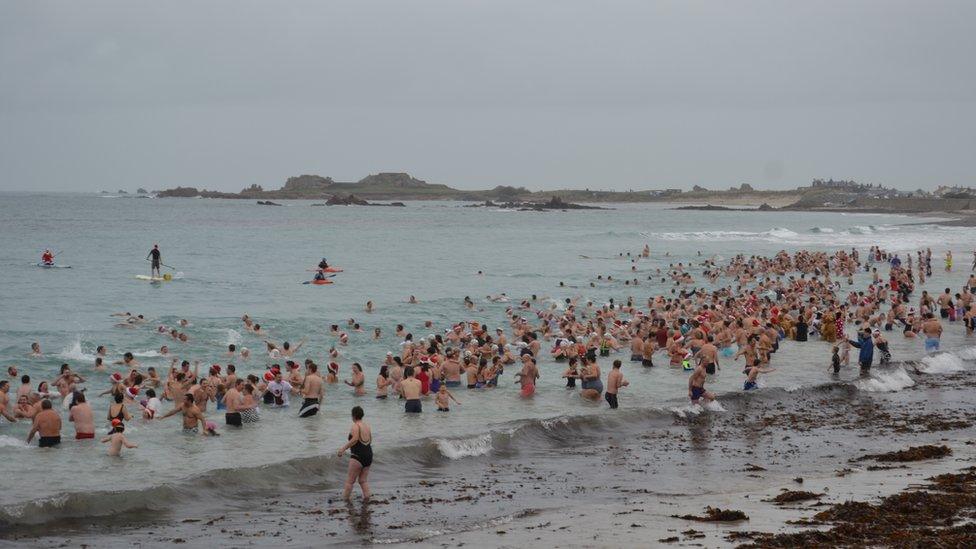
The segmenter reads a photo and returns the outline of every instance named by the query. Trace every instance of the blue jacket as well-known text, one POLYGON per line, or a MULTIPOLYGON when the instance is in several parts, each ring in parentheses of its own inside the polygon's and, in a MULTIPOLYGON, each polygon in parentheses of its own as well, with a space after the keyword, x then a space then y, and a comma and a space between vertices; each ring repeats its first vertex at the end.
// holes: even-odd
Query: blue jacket
POLYGON ((870 366, 873 362, 874 344, 871 335, 865 336, 858 334, 858 341, 850 340, 851 345, 860 349, 859 354, 859 364, 866 364, 870 366))

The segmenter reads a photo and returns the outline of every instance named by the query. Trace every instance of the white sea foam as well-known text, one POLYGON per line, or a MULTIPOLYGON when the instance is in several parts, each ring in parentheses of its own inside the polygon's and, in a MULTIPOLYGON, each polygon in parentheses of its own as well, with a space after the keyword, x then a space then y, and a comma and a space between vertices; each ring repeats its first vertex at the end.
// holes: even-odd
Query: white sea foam
POLYGON ((7 435, 0 435, 0 447, 6 447, 27 448, 27 444, 25 443, 23 439, 17 438, 7 435))
POLYGON ((952 353, 945 352, 928 356, 923 358, 918 369, 927 374, 937 374, 958 372, 968 370, 960 357, 952 353))
POLYGON ((763 232, 735 231, 707 231, 650 233, 655 237, 663 240, 686 241, 736 241, 751 240, 784 241, 799 237, 798 233, 789 229, 776 227, 763 232))
POLYGON ((696 416, 706 411, 717 412, 722 412, 726 411, 717 400, 713 400, 704 404, 691 404, 684 406, 670 408, 670 411, 679 417, 684 418, 688 417, 689 415, 696 416))
POLYGON ((55 356, 67 360, 88 361, 92 361, 97 357, 93 354, 88 354, 83 351, 81 344, 80 338, 77 338, 71 345, 65 348, 55 356))
POLYGON ((705 410, 713 412, 723 412, 727 410, 716 400, 712 401, 707 402, 702 406, 705 410))
POLYGON ((681 418, 685 418, 689 416, 689 415, 696 416, 701 414, 703 410, 700 405, 694 404, 696 405, 690 405, 679 407, 674 407, 669 410, 676 415, 681 418))
POLYGON ((801 234, 786 228, 776 227, 763 231, 744 231, 728 230, 650 233, 651 237, 666 241, 719 242, 767 242, 785 245, 798 246, 862 247, 873 245, 880 245, 892 251, 907 251, 930 245, 933 239, 933 233, 938 233, 936 238, 950 244, 957 242, 968 242, 967 229, 954 227, 920 226, 857 225, 846 229, 831 227, 815 227, 801 234))
POLYGON ((140 357, 156 357, 161 356, 158 350, 148 350, 144 351, 133 352, 133 356, 140 357))
POLYGON ((875 371, 871 373, 870 377, 857 380, 855 383, 858 389, 869 392, 894 392, 915 385, 915 381, 901 368, 889 371, 875 371))
POLYGON ((242 335, 237 331, 233 329, 226 329, 227 337, 225 343, 227 345, 239 345, 242 341, 242 335))
POLYGON ((540 421, 542 427, 546 430, 551 430, 555 427, 559 425, 564 425, 569 423, 569 418, 565 417, 556 417, 558 418, 546 419, 540 421))
POLYGON ((952 352, 961 359, 968 361, 972 361, 976 360, 976 347, 966 347, 952 352))
POLYGON ((492 437, 490 433, 476 437, 461 439, 439 439, 436 441, 438 449, 445 457, 454 460, 487 454, 492 450, 492 437))

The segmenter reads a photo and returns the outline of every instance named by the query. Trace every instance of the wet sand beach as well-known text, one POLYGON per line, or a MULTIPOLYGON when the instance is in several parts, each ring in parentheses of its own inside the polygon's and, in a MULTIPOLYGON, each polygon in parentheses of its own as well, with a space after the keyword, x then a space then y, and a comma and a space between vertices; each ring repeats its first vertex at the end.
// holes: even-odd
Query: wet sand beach
MULTIPOLYGON (((26 528, 4 532, 5 540, 53 547, 63 545, 151 546, 160 543, 304 546, 311 544, 390 544, 422 542, 426 545, 519 547, 534 543, 564 547, 657 544, 722 546, 753 542, 765 547, 779 539, 770 534, 807 535, 810 530, 829 530, 832 521, 811 522, 816 514, 848 501, 872 502, 921 484, 934 475, 960 472, 976 463, 972 440, 976 418, 976 374, 964 372, 947 376, 911 374, 917 384, 898 393, 862 393, 845 382, 724 399, 725 414, 688 414, 683 418, 640 410, 624 411, 617 417, 567 418, 513 427, 508 435, 492 435, 491 451, 484 452, 473 440, 457 448, 472 455, 449 459, 436 452, 416 451, 397 460, 380 458, 375 468, 374 502, 346 504, 330 494, 341 478, 335 471, 325 475, 319 490, 278 495, 270 491, 242 506, 227 502, 186 501, 187 506, 144 516, 90 524, 47 525, 38 531, 26 528), (888 461, 863 456, 928 445, 949 448, 950 455, 917 461, 888 461), (708 507, 743 512, 749 520, 713 522, 675 518, 686 515, 702 516, 708 507), (115 532, 109 541, 102 534, 107 526, 115 532)), ((970 482, 954 493, 971 498, 960 505, 959 521, 940 515, 912 523, 910 529, 933 528, 927 539, 938 539, 938 531, 954 525, 976 508, 976 495, 970 482)))

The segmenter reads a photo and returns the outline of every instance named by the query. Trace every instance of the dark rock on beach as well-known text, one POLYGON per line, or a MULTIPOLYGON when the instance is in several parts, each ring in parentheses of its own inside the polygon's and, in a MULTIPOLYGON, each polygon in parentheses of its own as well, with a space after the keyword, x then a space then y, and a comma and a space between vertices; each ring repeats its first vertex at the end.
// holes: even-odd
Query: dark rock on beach
POLYGON ((275 203, 271 201, 257 201, 258 206, 259 205, 274 206, 282 206, 281 204, 275 203))

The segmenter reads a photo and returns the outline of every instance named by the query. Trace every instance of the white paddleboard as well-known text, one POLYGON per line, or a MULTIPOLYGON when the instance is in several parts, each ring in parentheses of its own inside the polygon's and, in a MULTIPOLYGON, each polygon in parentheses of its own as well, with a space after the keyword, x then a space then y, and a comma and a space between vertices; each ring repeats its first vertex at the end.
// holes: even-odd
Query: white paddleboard
POLYGON ((144 275, 135 275, 135 279, 153 282, 162 282, 172 280, 163 277, 159 277, 144 275))

